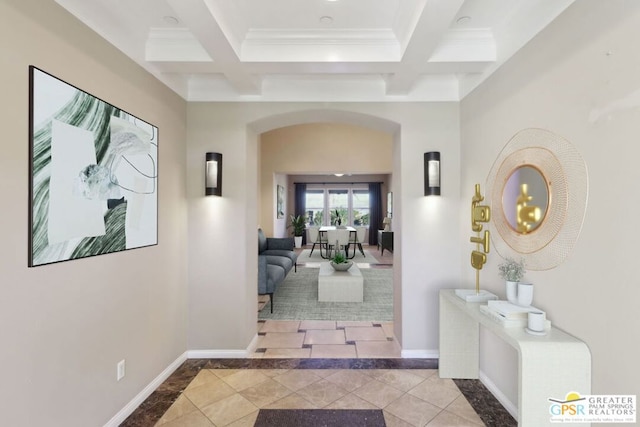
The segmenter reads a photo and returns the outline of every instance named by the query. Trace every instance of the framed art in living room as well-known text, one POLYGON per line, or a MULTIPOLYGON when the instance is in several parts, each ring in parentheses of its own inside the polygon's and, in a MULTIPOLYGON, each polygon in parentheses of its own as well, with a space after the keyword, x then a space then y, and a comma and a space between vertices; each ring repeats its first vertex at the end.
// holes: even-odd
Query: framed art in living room
POLYGON ((276 204, 276 217, 279 219, 284 218, 284 187, 280 185, 277 185, 276 204))
POLYGON ((149 246, 157 244, 158 164, 158 131, 157 127, 35 67, 30 65, 29 144, 29 244, 28 263, 30 267, 149 246))

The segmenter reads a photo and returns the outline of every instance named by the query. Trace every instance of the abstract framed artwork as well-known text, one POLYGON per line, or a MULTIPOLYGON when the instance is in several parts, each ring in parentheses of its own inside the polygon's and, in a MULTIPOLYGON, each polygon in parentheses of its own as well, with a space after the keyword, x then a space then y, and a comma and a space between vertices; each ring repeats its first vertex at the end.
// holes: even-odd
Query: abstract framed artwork
POLYGON ((277 217, 279 219, 284 218, 284 187, 280 185, 277 185, 277 199, 276 203, 277 217))
POLYGON ((30 164, 29 243, 28 265, 31 267, 148 246, 157 245, 158 183, 158 128, 31 65, 29 71, 30 106, 29 111, 30 164))

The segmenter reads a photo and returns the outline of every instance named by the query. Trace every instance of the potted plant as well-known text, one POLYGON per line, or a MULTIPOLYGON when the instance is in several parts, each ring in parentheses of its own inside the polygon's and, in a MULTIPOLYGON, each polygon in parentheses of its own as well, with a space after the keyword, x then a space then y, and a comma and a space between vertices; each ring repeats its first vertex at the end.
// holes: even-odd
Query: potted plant
POLYGON ((499 274, 506 282, 506 288, 507 300, 512 303, 517 303, 517 290, 519 281, 522 279, 526 271, 525 268, 524 260, 517 261, 510 257, 507 257, 503 263, 499 264, 499 274))
MULTIPOLYGON (((336 253, 330 262, 331 266, 337 271, 346 271, 352 266, 353 262, 347 259, 346 255, 338 249, 336 249, 336 253)), ((336 248, 338 248, 338 243, 336 240, 336 248)))
POLYGON ((302 244, 302 237, 304 233, 306 225, 306 218, 304 215, 300 215, 296 216, 292 215, 290 217, 290 223, 288 228, 292 228, 293 236, 294 234, 295 246, 297 248, 301 248, 302 244))

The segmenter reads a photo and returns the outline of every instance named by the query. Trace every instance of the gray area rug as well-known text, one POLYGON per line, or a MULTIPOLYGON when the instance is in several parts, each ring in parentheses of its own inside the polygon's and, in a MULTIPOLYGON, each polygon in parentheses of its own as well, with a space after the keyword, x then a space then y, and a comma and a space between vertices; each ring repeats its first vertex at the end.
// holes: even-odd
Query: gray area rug
POLYGON ((384 322, 393 320, 393 272, 392 268, 376 269, 361 269, 364 287, 364 302, 318 302, 318 268, 299 267, 297 272, 291 271, 277 289, 274 295, 274 312, 270 314, 270 303, 267 303, 258 315, 258 319, 289 320, 306 320, 377 321, 384 322))
POLYGON ((386 425, 382 410, 342 410, 308 409, 285 410, 279 409, 261 409, 258 414, 254 427, 385 427, 386 425))
MULTIPOLYGON (((321 258, 319 248, 317 247, 313 250, 313 254, 310 254, 311 250, 310 249, 306 249, 301 252, 297 260, 298 264, 309 262, 327 262, 328 260, 321 258)), ((364 258, 360 251, 356 249, 356 254, 352 261, 359 263, 379 263, 379 261, 366 250, 364 250, 365 255, 364 258)), ((349 257, 353 253, 351 248, 349 252, 349 257)))

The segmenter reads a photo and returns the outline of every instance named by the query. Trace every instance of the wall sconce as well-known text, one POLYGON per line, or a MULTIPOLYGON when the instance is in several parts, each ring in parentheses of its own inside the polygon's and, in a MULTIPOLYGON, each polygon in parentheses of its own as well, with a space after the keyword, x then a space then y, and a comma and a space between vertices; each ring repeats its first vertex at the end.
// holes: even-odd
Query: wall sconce
POLYGON ((213 153, 209 152, 206 153, 205 176, 205 193, 207 196, 212 195, 221 196, 222 192, 222 153, 213 153))
POLYGON ((441 182, 440 175, 440 152, 428 152, 424 154, 424 196, 436 195, 440 195, 441 182))

